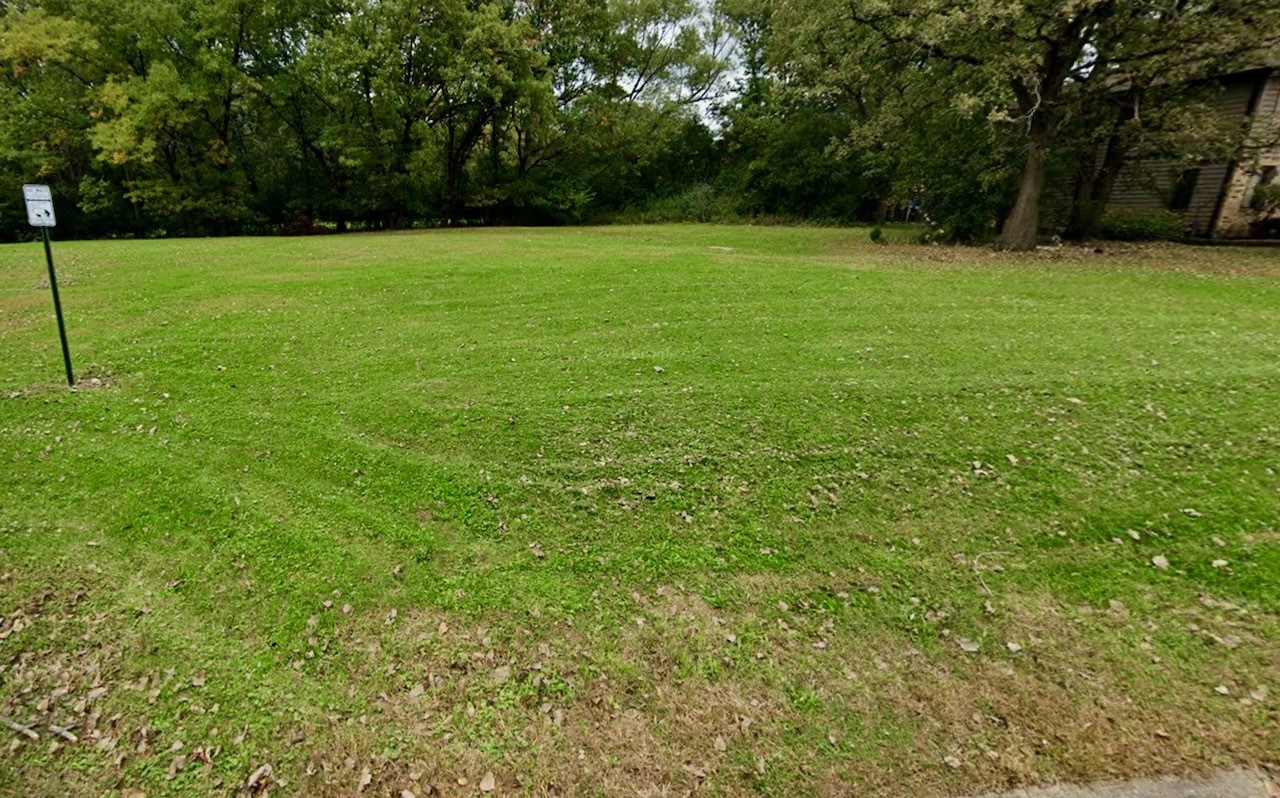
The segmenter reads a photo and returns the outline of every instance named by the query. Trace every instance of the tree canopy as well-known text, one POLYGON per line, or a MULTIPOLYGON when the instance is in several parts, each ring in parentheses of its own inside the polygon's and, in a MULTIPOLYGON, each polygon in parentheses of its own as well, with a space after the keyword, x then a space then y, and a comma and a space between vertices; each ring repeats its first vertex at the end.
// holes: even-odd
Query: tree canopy
POLYGON ((21 182, 51 183, 70 235, 181 235, 487 223, 569 223, 676 201, 735 214, 850 220, 881 220, 892 208, 923 207, 943 238, 998 238, 1009 247, 1032 246, 1040 226, 1040 201, 1054 165, 1070 159, 1079 165, 1069 229, 1084 236, 1095 231, 1120 158, 1140 151, 1182 157, 1230 157, 1243 143, 1235 130, 1197 137, 1186 131, 1207 128, 1204 79, 1272 57, 1280 39, 1280 5, 1250 0, 788 0, 374 0, 12 0, 0 3, 0 203, 7 237, 22 233, 21 182))

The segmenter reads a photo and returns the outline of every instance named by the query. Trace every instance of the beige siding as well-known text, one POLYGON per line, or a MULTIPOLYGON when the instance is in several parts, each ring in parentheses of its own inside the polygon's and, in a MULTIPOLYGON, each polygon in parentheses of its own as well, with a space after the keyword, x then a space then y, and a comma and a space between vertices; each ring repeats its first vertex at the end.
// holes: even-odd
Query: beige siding
MULTIPOLYGON (((1107 207, 1154 210, 1167 208, 1173 188, 1181 171, 1180 165, 1170 160, 1148 160, 1126 164, 1121 171, 1107 207)), ((1214 214, 1230 171, 1230 164, 1218 163, 1202 166, 1188 209, 1182 212, 1188 227, 1200 236, 1210 234, 1214 214)), ((1256 79, 1236 79, 1225 83, 1218 106, 1223 116, 1244 118, 1247 114, 1256 86, 1256 79)), ((1267 84, 1273 95, 1272 100, 1280 99, 1280 80, 1274 78, 1267 84)))
MULTIPOLYGON (((1124 166, 1117 180, 1108 207, 1115 208, 1153 210, 1167 209, 1174 186, 1181 172, 1180 166, 1171 160, 1133 162, 1124 166)), ((1188 209, 1181 212, 1186 220, 1187 227, 1199 234, 1207 234, 1229 169, 1229 165, 1220 163, 1202 166, 1188 209)))
POLYGON ((1250 103, 1253 97, 1257 82, 1256 76, 1251 76, 1246 79, 1233 79, 1226 83, 1220 99, 1219 107, 1224 115, 1236 117, 1244 117, 1248 112, 1250 103))
MULTIPOLYGON (((1182 212, 1188 228, 1198 235, 1239 235, 1247 226, 1247 214, 1243 209, 1248 177, 1244 170, 1227 163, 1202 164, 1189 207, 1182 212), (1215 214, 1223 197, 1222 218, 1215 220, 1215 214)), ((1172 160, 1154 159, 1127 163, 1123 166, 1108 203, 1108 209, 1160 210, 1168 208, 1182 165, 1172 160)), ((1262 72, 1256 70, 1227 77, 1222 80, 1216 106, 1224 119, 1242 121, 1248 116, 1262 72)), ((1254 133, 1261 136, 1267 130, 1267 140, 1277 140, 1280 148, 1280 71, 1274 69, 1267 79, 1254 110, 1254 133)), ((1052 176, 1043 200, 1043 219, 1047 229, 1062 229, 1069 213, 1074 172, 1064 168, 1052 176)), ((1280 151, 1263 155, 1262 165, 1280 164, 1280 151)))
POLYGON ((1231 167, 1223 162, 1202 167, 1196 190, 1189 208, 1184 215, 1187 221, 1187 226, 1199 235, 1210 234, 1214 215, 1231 167))

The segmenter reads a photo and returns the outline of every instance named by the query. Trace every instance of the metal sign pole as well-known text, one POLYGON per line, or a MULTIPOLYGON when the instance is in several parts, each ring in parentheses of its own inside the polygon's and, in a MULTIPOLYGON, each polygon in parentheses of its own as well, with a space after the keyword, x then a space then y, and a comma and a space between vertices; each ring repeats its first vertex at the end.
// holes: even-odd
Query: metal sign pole
POLYGON ((68 386, 75 387, 74 376, 57 282, 48 229, 57 225, 51 188, 47 185, 39 184, 24 184, 23 191, 29 224, 40 229, 47 261, 49 277, 56 313, 68 386))
POLYGON ((49 277, 57 319, 68 386, 74 387, 75 383, 70 352, 60 300, 49 235, 47 227, 40 227, 47 261, 49 277))

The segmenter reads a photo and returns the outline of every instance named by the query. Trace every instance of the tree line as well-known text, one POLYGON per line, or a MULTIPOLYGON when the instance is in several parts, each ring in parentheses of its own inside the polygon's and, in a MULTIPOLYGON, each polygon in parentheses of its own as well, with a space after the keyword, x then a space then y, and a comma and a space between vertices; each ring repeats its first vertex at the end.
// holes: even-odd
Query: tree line
POLYGON ((909 210, 927 214, 937 237, 1034 246, 1047 187, 1057 174, 1068 182, 1070 233, 1094 235, 1120 161, 1139 153, 1191 160, 1235 156, 1250 145, 1240 125, 1213 113, 1214 74, 1273 62, 1280 31, 1280 4, 1246 0, 686 0, 12 0, 0 3, 0 230, 10 239, 24 234, 20 183, 45 181, 55 188, 63 236, 203 235, 396 228, 420 225, 576 223, 653 210, 694 218, 748 216, 871 222, 909 210))

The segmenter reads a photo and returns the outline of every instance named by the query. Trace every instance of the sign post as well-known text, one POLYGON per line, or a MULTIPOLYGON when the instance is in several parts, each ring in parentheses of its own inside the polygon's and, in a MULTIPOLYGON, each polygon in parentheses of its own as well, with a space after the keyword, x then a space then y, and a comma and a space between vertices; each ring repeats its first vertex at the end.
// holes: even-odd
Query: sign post
POLYGON ((57 282, 48 229, 56 226, 56 221, 51 190, 47 185, 26 184, 23 189, 29 225, 40 229, 46 257, 50 282, 58 325, 65 368, 68 385, 73 387, 75 383, 71 359, 57 282))

